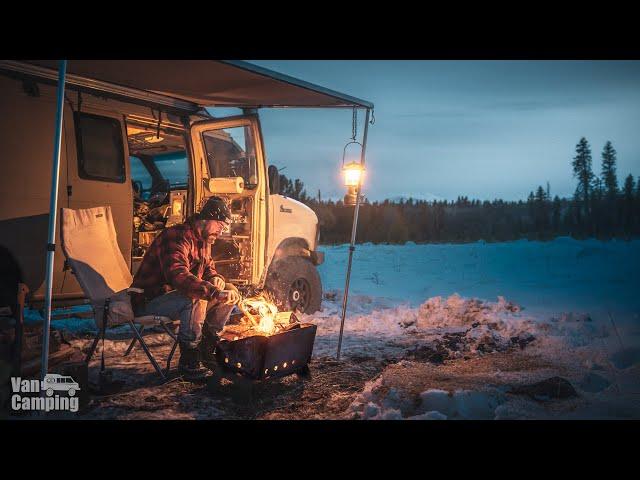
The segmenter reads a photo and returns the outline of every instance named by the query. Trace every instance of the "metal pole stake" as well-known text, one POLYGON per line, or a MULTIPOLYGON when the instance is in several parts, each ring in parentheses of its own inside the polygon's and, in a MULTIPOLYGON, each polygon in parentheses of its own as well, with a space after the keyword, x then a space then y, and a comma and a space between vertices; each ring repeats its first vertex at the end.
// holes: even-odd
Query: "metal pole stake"
MULTIPOLYGON (((342 313, 337 352, 337 360, 340 360, 341 349, 348 297, 353 255, 355 250, 355 246, 358 218, 361 197, 362 179, 362 175, 360 175, 356 192, 356 201, 353 220, 348 262, 342 308, 342 313)), ((370 109, 366 109, 366 113, 361 154, 361 168, 364 168, 370 113, 370 109)))

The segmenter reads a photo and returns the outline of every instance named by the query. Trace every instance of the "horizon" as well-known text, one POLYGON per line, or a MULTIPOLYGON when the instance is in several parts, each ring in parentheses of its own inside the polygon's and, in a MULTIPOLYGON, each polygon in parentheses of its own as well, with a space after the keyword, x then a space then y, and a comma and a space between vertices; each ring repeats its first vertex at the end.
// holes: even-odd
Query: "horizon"
MULTIPOLYGON (((571 165, 577 143, 583 135, 590 142, 594 174, 600 174, 600 155, 605 142, 611 140, 618 154, 617 174, 620 187, 628 174, 640 176, 640 144, 636 141, 640 118, 640 61, 271 61, 259 60, 251 63, 374 102, 376 123, 369 128, 366 174, 362 192, 371 202, 400 197, 455 201, 460 196, 481 200, 525 201, 531 191, 550 182, 551 197, 571 198, 576 187, 571 165)), ((260 113, 268 161, 277 166, 289 178, 303 180, 308 196, 338 199, 345 195, 340 174, 342 149, 351 136, 351 109, 262 109, 260 113)), ((359 113, 358 135, 361 140, 364 112, 359 113)), ((214 113, 225 109, 210 109, 214 113)))

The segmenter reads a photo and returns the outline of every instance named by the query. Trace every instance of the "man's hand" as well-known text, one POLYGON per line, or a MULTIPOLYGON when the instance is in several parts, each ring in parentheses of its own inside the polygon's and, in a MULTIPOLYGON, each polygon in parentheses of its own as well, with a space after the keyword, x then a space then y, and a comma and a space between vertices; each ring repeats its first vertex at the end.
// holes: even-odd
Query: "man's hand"
POLYGON ((220 277, 212 277, 211 282, 216 289, 220 291, 224 290, 225 288, 225 281, 220 277))
POLYGON ((231 305, 236 304, 241 300, 241 297, 237 289, 233 290, 224 290, 227 295, 227 299, 224 303, 227 305, 231 305))
POLYGON ((239 292, 236 286, 231 283, 227 282, 225 286, 225 289, 228 290, 233 290, 239 293, 239 292))

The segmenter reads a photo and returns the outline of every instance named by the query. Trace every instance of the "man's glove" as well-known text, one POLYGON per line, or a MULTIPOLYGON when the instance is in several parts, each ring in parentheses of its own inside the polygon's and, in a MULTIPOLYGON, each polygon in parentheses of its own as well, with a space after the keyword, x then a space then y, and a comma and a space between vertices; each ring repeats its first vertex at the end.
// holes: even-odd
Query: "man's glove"
POLYGON ((211 282, 216 289, 221 291, 225 289, 225 282, 221 277, 217 276, 216 276, 212 278, 211 277, 210 284, 211 282))
POLYGON ((224 302, 225 305, 232 305, 236 304, 241 300, 241 296, 237 290, 226 290, 222 292, 221 293, 225 294, 227 298, 224 302))

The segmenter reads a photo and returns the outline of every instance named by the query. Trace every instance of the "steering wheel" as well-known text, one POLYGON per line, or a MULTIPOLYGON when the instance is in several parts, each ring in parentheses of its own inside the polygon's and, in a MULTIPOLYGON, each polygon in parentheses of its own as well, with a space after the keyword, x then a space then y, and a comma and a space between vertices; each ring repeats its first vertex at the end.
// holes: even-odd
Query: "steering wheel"
POLYGON ((132 184, 134 192, 135 193, 141 198, 142 197, 143 189, 143 185, 141 181, 137 180, 132 180, 132 184))

